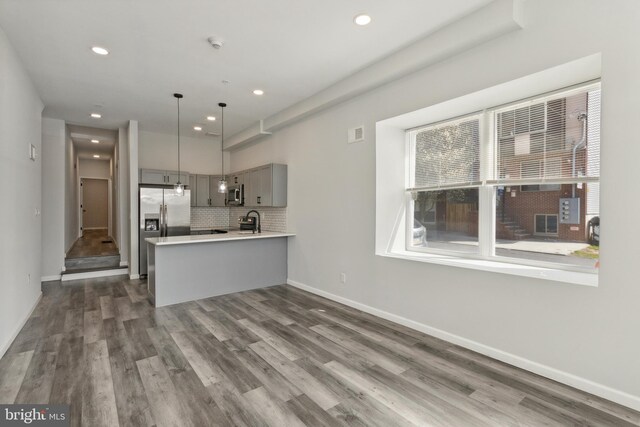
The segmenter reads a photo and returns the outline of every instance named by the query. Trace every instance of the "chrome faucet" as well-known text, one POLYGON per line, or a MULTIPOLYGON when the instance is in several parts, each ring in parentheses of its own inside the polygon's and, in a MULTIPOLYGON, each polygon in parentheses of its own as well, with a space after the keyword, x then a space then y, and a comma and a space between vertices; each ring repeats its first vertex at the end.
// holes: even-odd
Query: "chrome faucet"
MULTIPOLYGON (((259 212, 255 210, 251 210, 245 215, 245 219, 248 220, 250 214, 252 213, 256 213, 257 217, 257 232, 260 233, 261 233, 261 229, 260 216, 259 212)), ((255 234, 256 230, 256 228, 254 225, 253 233, 255 234)))

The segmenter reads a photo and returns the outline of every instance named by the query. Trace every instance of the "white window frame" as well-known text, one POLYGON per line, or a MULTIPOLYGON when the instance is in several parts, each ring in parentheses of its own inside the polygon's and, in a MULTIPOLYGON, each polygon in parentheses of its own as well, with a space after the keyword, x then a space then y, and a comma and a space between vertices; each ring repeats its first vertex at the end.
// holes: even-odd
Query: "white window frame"
MULTIPOLYGON (((546 97, 564 97, 573 92, 587 91, 600 87, 600 80, 578 84, 568 88, 559 89, 550 93, 534 95, 527 99, 492 107, 478 112, 452 118, 406 130, 405 152, 407 169, 406 180, 406 229, 405 250, 409 253, 420 253, 453 258, 522 265, 571 272, 576 272, 592 274, 597 277, 598 270, 591 268, 567 264, 502 256, 497 256, 495 251, 496 217, 496 191, 499 186, 523 185, 523 183, 506 183, 498 181, 497 145, 501 139, 496 137, 498 125, 496 115, 507 108, 513 108, 520 104, 546 97), (437 124, 459 121, 463 118, 479 116, 480 132, 480 182, 466 185, 436 188, 432 191, 439 190, 469 188, 478 188, 478 252, 472 253, 426 247, 412 247, 411 241, 414 213, 414 202, 410 192, 415 191, 414 168, 415 139, 412 135, 421 129, 429 128, 437 124)), ((557 183, 533 178, 531 183, 540 185, 557 183)), ((599 178, 591 181, 587 178, 580 176, 580 182, 599 182, 599 178)), ((545 129, 547 112, 545 108, 545 129)))

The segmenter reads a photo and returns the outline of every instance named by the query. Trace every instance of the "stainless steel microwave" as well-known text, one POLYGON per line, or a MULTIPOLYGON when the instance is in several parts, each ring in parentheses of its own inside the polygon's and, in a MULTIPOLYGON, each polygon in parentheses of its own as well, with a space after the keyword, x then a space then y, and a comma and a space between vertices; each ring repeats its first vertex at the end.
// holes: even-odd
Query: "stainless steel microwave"
POLYGON ((227 204, 230 205, 240 206, 244 204, 244 193, 243 195, 244 186, 241 184, 237 185, 229 186, 227 193, 227 204))

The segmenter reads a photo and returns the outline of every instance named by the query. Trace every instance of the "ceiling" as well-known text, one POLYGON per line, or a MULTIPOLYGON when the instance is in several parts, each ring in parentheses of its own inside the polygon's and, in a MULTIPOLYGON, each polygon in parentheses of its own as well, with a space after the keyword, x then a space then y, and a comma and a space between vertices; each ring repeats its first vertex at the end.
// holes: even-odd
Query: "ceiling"
POLYGON ((117 131, 74 125, 69 125, 70 136, 74 145, 78 157, 82 159, 109 160, 113 157, 116 139, 117 139, 117 131), (99 155, 100 159, 95 159, 93 155, 99 155), (99 143, 93 143, 92 140, 97 140, 99 143))
POLYGON ((116 0, 0 0, 0 25, 19 54, 45 105, 44 115, 80 125, 115 129, 131 119, 138 120, 141 130, 168 133, 176 132, 176 102, 172 94, 179 91, 185 96, 181 103, 181 128, 184 134, 194 136, 210 131, 219 132, 219 101, 229 103, 225 113, 225 136, 233 135, 258 121, 300 101, 443 26, 487 4, 491 0, 348 0, 184 0, 172 2, 116 0), (354 26, 353 17, 362 11, 372 16, 372 23, 365 27, 354 26), (214 35, 225 43, 221 50, 215 50, 206 40, 214 35), (89 48, 96 45, 106 47, 111 53, 106 56, 95 55, 89 48), (103 119, 90 119, 90 112, 102 113, 103 119), (259 87, 266 94, 258 97, 251 92, 259 87), (206 115, 218 116, 217 122, 207 122, 206 115), (203 125, 204 130, 198 133, 193 130, 195 124, 203 125))

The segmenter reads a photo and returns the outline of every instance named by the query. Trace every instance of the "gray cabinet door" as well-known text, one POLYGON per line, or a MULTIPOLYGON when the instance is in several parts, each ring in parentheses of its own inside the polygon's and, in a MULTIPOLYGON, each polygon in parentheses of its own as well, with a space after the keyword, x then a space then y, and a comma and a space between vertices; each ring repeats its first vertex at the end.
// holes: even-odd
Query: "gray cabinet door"
POLYGON ((166 172, 159 170, 141 169, 140 174, 140 184, 158 184, 160 185, 167 184, 166 172))
POLYGON ((271 206, 276 207, 287 207, 287 191, 288 181, 287 177, 288 173, 287 169, 287 165, 281 164, 273 164, 271 178, 272 176, 271 195, 271 206))
POLYGON ((258 202, 258 198, 260 194, 259 170, 252 170, 245 173, 244 179, 245 197, 245 206, 250 207, 254 207, 259 206, 258 202))
POLYGON ((224 193, 218 193, 218 183, 221 177, 219 176, 210 176, 210 186, 209 184, 211 206, 220 207, 225 207, 226 192, 224 193))
POLYGON ((179 178, 180 183, 184 185, 187 185, 189 181, 189 174, 186 172, 181 172, 178 176, 178 172, 174 171, 167 171, 167 183, 171 185, 173 185, 177 184, 179 178))
POLYGON ((258 206, 272 206, 272 169, 271 165, 258 169, 259 192, 257 202, 258 206))
POLYGON ((190 175, 189 178, 190 200, 190 206, 193 207, 197 206, 196 200, 197 186, 197 182, 196 175, 190 175))
POLYGON ((203 207, 210 206, 210 183, 208 175, 196 175, 196 193, 195 197, 196 201, 196 205, 194 206, 203 207))
POLYGON ((244 172, 240 172, 242 173, 236 173, 229 176, 229 185, 240 185, 244 184, 244 172))

